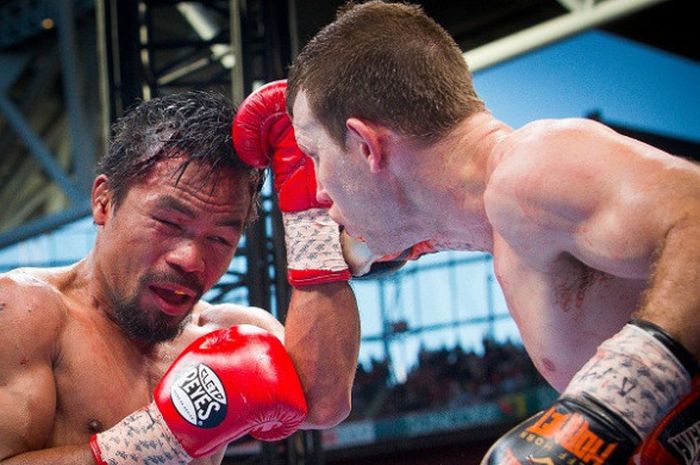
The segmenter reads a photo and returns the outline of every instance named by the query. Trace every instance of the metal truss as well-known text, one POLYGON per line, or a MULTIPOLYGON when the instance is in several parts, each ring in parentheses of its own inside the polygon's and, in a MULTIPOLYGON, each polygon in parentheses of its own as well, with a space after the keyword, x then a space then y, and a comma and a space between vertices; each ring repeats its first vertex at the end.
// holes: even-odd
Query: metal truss
POLYGON ((668 0, 556 0, 567 9, 568 13, 517 32, 468 51, 463 54, 472 72, 489 67, 501 62, 585 30, 605 23, 640 10, 668 0))
POLYGON ((81 217, 89 212, 87 201, 96 151, 94 132, 86 116, 86 101, 90 101, 83 82, 84 77, 80 63, 88 54, 81 54, 76 35, 75 12, 86 9, 85 3, 62 0, 57 2, 41 1, 15 1, 4 3, 0 9, 0 42, 3 48, 0 54, 0 117, 0 143, 3 148, 3 159, 0 168, 0 201, 4 207, 0 215, 0 248, 28 237, 51 230, 67 221, 81 217), (39 33, 54 35, 57 40, 48 40, 44 37, 34 38, 42 46, 31 51, 14 46, 21 41, 39 33), (43 112, 33 111, 40 106, 43 112))

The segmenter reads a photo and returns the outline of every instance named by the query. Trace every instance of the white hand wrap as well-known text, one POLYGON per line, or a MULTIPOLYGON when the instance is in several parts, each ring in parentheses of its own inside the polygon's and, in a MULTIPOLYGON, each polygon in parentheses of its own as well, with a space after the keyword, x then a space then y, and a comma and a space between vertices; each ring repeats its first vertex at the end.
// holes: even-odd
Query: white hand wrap
POLYGON ((287 250, 288 269, 293 270, 317 270, 340 271, 348 269, 341 250, 339 226, 328 215, 326 209, 316 208, 298 212, 287 212, 282 214, 285 232, 285 242, 287 250))
POLYGON ((690 390, 691 382, 688 372, 668 348, 651 334, 640 327, 628 324, 617 334, 600 345, 596 353, 577 373, 567 387, 562 396, 580 397, 584 394, 592 396, 624 419, 644 438, 664 416, 690 390))
POLYGON ((177 441, 165 422, 155 403, 151 403, 148 407, 137 411, 129 415, 116 425, 108 430, 94 436, 90 444, 94 455, 99 465, 147 465, 156 463, 166 465, 186 465, 193 460, 177 441))

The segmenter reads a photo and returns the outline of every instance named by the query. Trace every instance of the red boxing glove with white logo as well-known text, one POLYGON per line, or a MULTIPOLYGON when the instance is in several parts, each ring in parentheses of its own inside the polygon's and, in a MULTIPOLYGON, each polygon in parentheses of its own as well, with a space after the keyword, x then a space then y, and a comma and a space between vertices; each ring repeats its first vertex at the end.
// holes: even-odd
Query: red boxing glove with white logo
POLYGON ((328 216, 327 209, 329 205, 319 203, 316 198, 316 180, 313 163, 297 146, 292 125, 285 109, 287 82, 283 80, 266 84, 247 97, 239 107, 232 128, 234 146, 239 157, 248 165, 259 168, 271 166, 274 186, 279 198, 279 206, 283 216, 288 266, 288 281, 295 286, 300 286, 350 280, 351 276, 341 250, 339 226, 328 216))
POLYGON ((241 325, 212 332, 197 339, 185 349, 168 370, 154 392, 154 401, 146 407, 133 413, 109 430, 93 436, 90 443, 97 464, 122 465, 137 463, 160 463, 166 465, 183 465, 198 457, 208 455, 247 433, 260 440, 279 440, 291 435, 305 419, 307 408, 300 381, 291 360, 280 340, 270 333, 251 325, 241 325))

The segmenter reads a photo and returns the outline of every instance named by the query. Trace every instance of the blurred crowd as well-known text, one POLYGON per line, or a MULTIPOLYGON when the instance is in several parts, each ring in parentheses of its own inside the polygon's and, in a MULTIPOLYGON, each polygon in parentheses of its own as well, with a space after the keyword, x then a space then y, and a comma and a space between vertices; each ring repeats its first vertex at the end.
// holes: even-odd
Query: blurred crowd
POLYGON ((386 417, 402 413, 424 410, 435 410, 462 407, 496 399, 501 396, 546 383, 536 370, 522 345, 506 341, 501 343, 486 338, 483 342, 483 351, 466 351, 459 345, 432 351, 424 349, 419 350, 417 362, 406 376, 405 381, 399 383, 393 379, 388 361, 372 359, 367 366, 359 365, 353 389, 353 409, 349 420, 386 417))

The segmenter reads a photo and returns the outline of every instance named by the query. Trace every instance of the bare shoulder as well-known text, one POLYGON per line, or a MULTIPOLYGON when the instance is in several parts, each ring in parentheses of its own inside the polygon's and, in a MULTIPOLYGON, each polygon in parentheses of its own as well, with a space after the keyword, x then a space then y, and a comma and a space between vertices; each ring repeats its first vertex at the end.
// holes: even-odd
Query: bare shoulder
POLYGON ((38 449, 47 444, 54 422, 56 403, 56 387, 53 368, 59 356, 59 346, 60 333, 66 317, 66 311, 59 292, 51 281, 52 271, 32 269, 18 269, 0 275, 0 344, 3 348, 0 352, 0 407, 3 413, 0 423, 0 460, 24 451, 38 449))
POLYGON ((260 327, 274 334, 283 339, 284 329, 282 324, 270 313, 258 307, 245 306, 232 303, 224 303, 212 304, 201 301, 195 310, 195 317, 199 326, 210 326, 212 329, 229 327, 234 325, 249 324, 260 327))
POLYGON ((497 230, 505 237, 521 237, 526 233, 543 232, 521 229, 539 226, 546 230, 570 229, 570 224, 585 216, 595 208, 599 195, 592 188, 591 181, 602 179, 600 175, 605 168, 599 155, 601 148, 592 148, 601 137, 609 137, 609 128, 594 122, 581 119, 539 120, 514 131, 497 143, 492 155, 495 160, 486 188, 484 197, 487 214, 497 230))
POLYGON ((0 274, 0 320, 5 324, 15 323, 19 326, 12 326, 20 330, 27 329, 32 331, 38 336, 49 333, 60 325, 65 315, 64 306, 59 292, 50 279, 51 273, 45 270, 28 268, 21 268, 0 274))
POLYGON ((561 118, 557 119, 543 119, 535 120, 523 126, 515 132, 519 132, 523 134, 533 134, 537 136, 548 135, 548 134, 555 135, 558 133, 566 133, 573 134, 580 133, 587 136, 589 133, 601 131, 606 132, 614 132, 612 129, 594 120, 585 118, 561 118))
POLYGON ((662 165, 668 167, 694 170, 698 169, 697 165, 682 158, 663 151, 644 142, 624 135, 597 121, 583 118, 567 118, 565 119, 546 119, 534 121, 510 133, 499 145, 499 155, 504 162, 511 163, 516 159, 521 159, 538 166, 555 167, 559 165, 568 168, 575 164, 579 166, 589 166, 594 169, 605 168, 609 171, 636 169, 654 169, 662 165))
POLYGON ((530 162, 536 161, 540 164, 558 159, 563 160, 571 157, 566 154, 589 152, 595 147, 599 149, 603 144, 623 144, 627 140, 632 141, 597 121, 581 118, 567 118, 565 119, 544 119, 533 121, 510 133, 499 145, 498 149, 501 153, 503 162, 512 163, 514 158, 526 160, 530 162))
MULTIPOLYGON (((0 328, 0 343, 5 349, 0 352, 0 366, 21 366, 27 369, 33 366, 49 366, 57 355, 59 336, 66 319, 66 309, 58 292, 52 284, 44 279, 43 271, 31 269, 18 269, 0 275, 0 328)), ((11 376, 12 371, 6 371, 4 375, 11 376)))
MULTIPOLYGON (((612 205, 616 201, 627 202, 636 200, 635 193, 668 187, 668 178, 673 178, 674 190, 681 184, 693 189, 697 186, 699 173, 697 165, 640 141, 623 135, 596 121, 579 118, 535 121, 509 134, 496 145, 493 152, 494 164, 487 188, 499 193, 511 195, 533 207, 540 206, 549 210, 562 210, 580 218, 597 209, 601 203, 612 205)), ((653 196, 645 195, 647 201, 653 196)))
POLYGON ((548 260, 565 251, 591 266, 616 275, 637 276, 645 272, 654 250, 671 225, 690 211, 697 211, 700 204, 700 170, 696 164, 621 134, 597 122, 583 119, 539 120, 513 132, 495 146, 493 167, 484 195, 485 209, 494 229, 518 252, 531 251, 530 258, 548 260))

